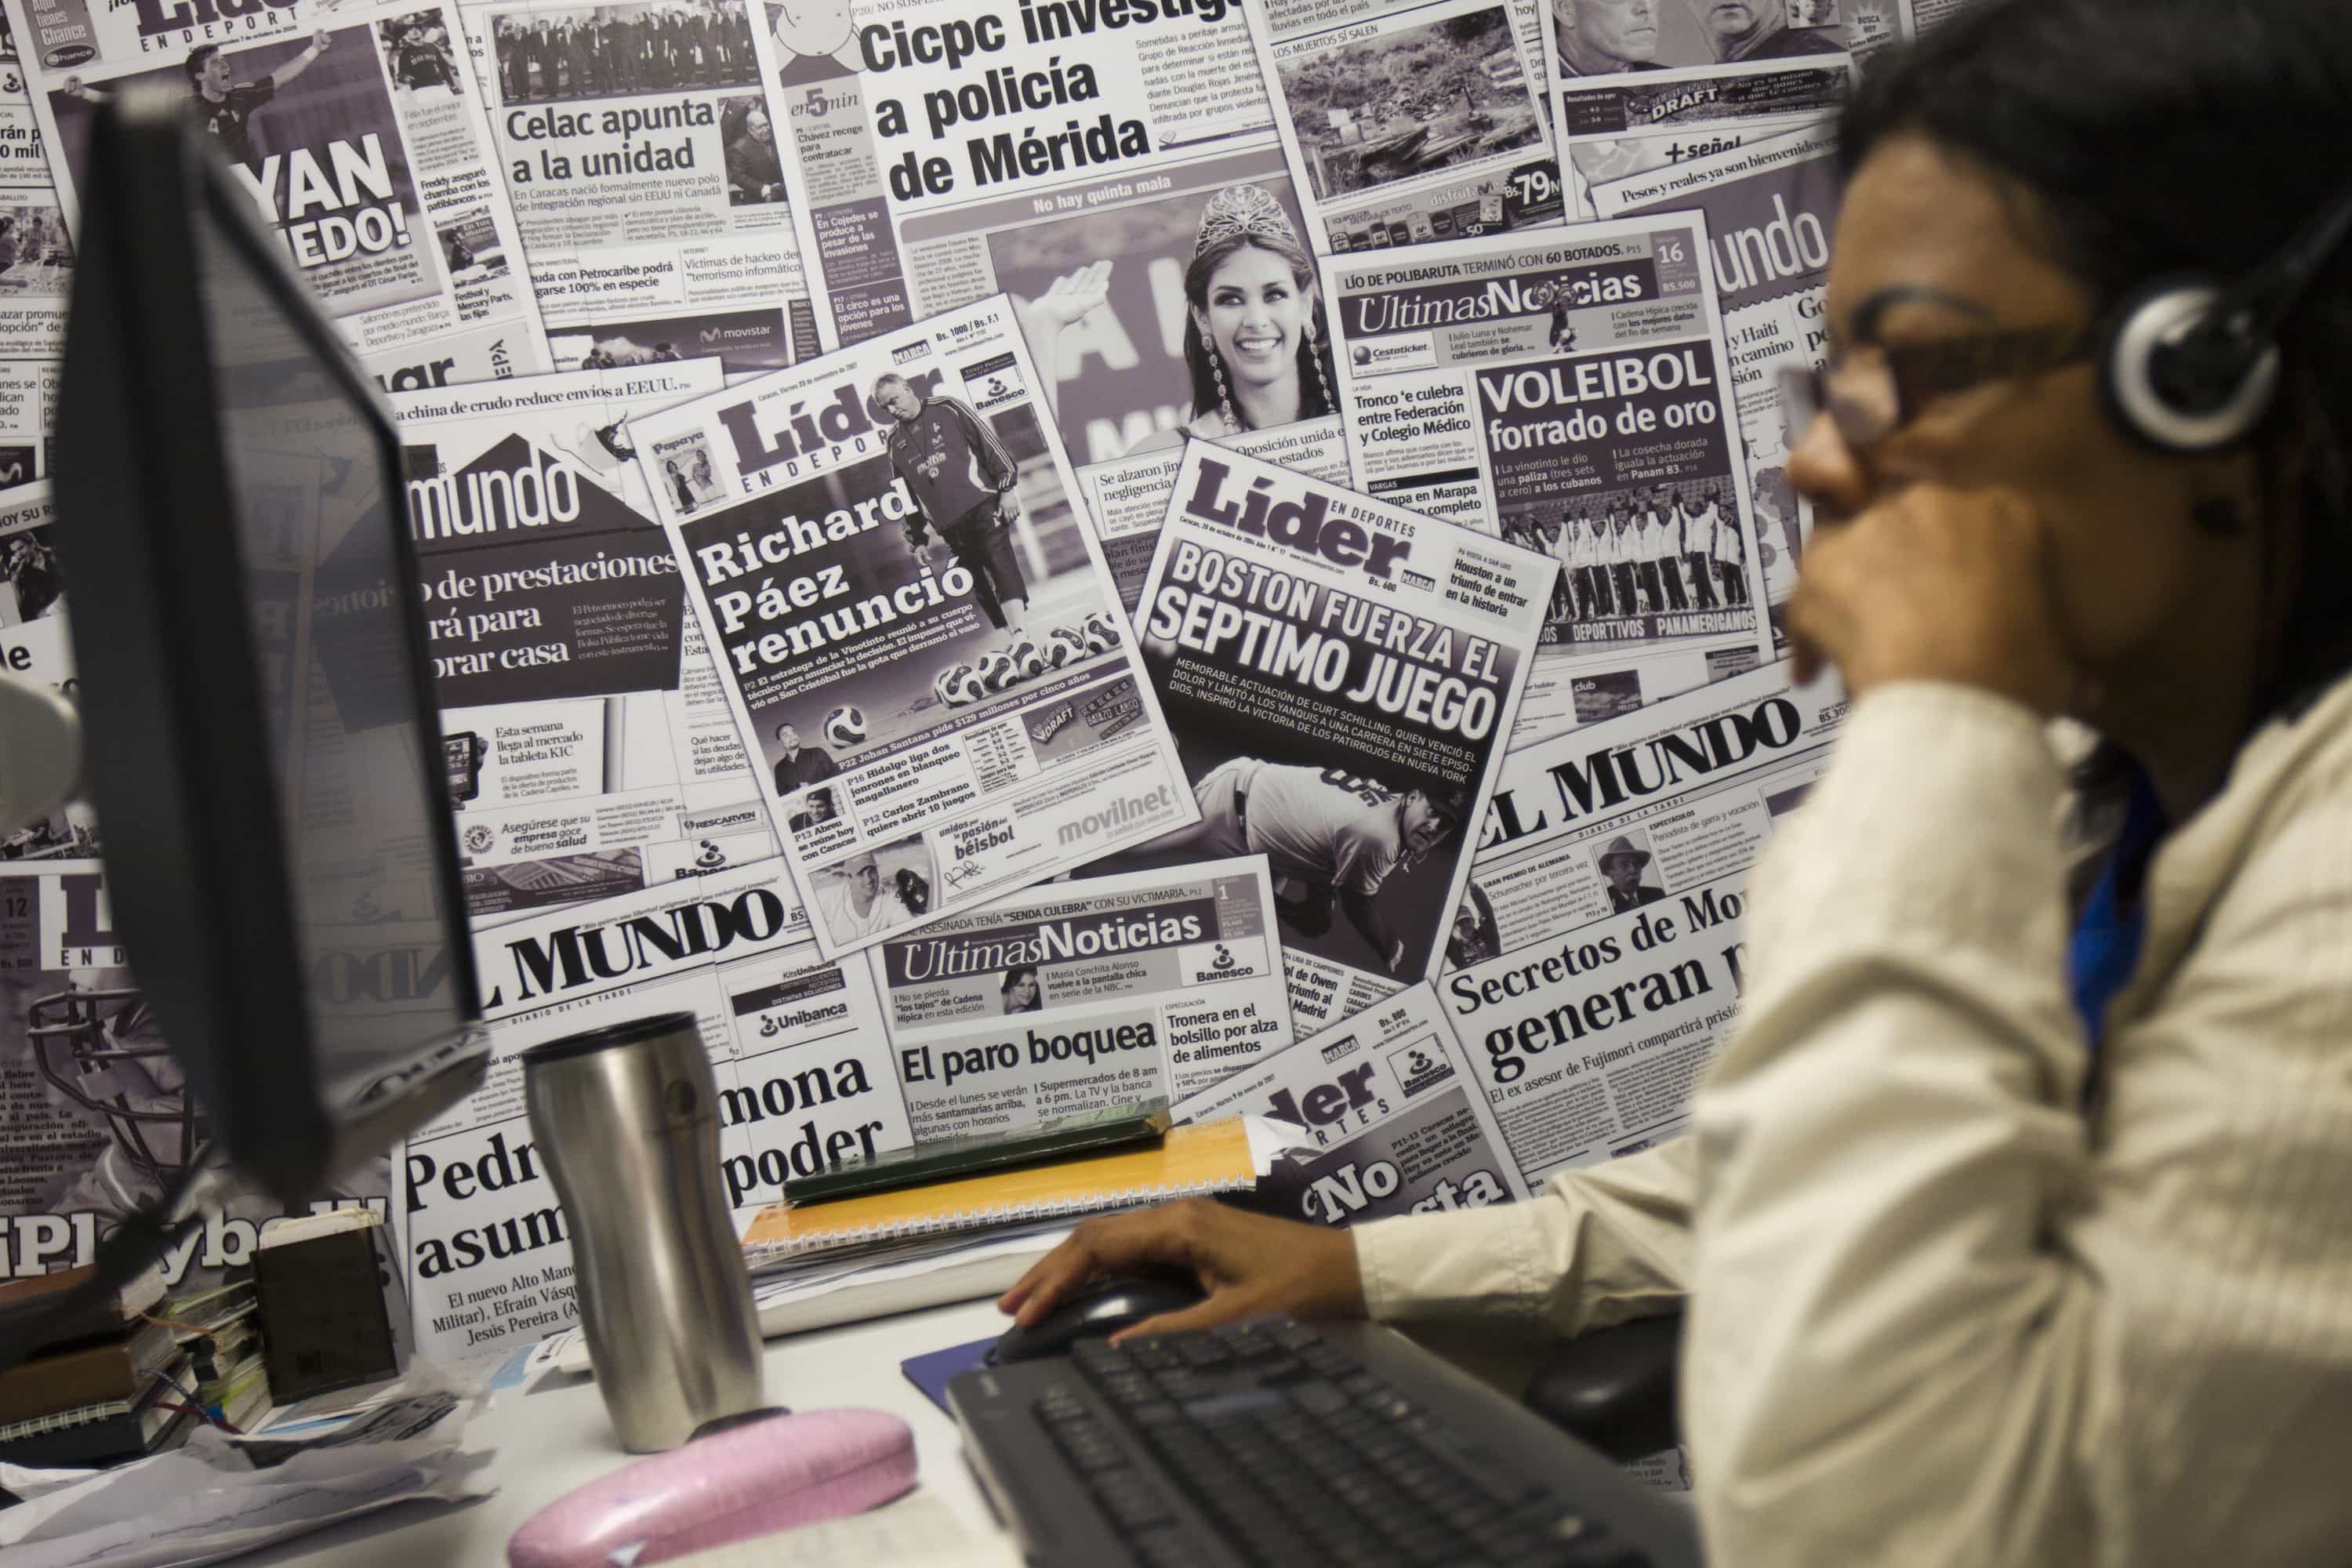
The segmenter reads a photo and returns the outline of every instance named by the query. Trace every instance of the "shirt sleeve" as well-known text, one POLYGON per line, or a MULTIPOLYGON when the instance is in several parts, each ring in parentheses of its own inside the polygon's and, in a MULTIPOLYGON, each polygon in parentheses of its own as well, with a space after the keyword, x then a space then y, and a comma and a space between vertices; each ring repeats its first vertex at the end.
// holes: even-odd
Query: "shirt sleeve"
POLYGON ((1395 863, 1395 847, 1358 825, 1351 824, 1339 829, 1333 839, 1334 886, 1343 891, 1370 895, 1376 893, 1395 863))
POLYGON ((1694 1152, 1688 1139, 1676 1139, 1607 1163, 1561 1173, 1530 1202, 1444 1214, 1397 1216, 1355 1229, 1360 1279, 1372 1317, 1389 1321, 1474 1318, 1510 1319, 1569 1335, 1678 1308, 1689 1271, 1694 1152))
POLYGON ((946 399, 944 403, 963 429, 991 489, 1000 491, 1009 489, 1018 480, 1017 466, 988 425, 969 405, 959 400, 946 399))

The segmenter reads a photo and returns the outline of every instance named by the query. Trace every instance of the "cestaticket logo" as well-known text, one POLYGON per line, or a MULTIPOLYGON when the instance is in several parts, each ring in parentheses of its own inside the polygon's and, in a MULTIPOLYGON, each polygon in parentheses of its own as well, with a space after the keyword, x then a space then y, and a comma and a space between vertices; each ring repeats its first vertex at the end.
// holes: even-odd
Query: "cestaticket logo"
POLYGON ((467 827, 464 837, 465 847, 469 852, 477 854, 488 853, 494 846, 496 841, 495 830, 488 825, 477 824, 467 827))

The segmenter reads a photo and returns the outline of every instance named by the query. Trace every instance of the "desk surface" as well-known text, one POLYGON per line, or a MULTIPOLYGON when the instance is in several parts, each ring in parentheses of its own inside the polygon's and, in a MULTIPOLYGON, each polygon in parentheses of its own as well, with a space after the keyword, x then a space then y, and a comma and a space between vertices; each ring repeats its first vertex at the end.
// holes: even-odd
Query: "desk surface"
MULTIPOLYGON (((550 1501, 635 1458, 620 1451, 593 1381, 551 1374, 531 1390, 507 1389, 477 1426, 480 1442, 499 1448, 500 1489, 492 1497, 459 1505, 405 1503, 236 1560, 240 1565, 329 1564, 341 1568, 502 1568, 506 1541, 523 1521, 550 1501)), ((904 1359, 997 1333, 1008 1321, 985 1300, 787 1336, 766 1342, 766 1390, 769 1400, 800 1411, 856 1405, 886 1410, 907 1419, 915 1434, 922 1490, 946 1506, 977 1540, 1000 1533, 962 1457, 959 1430, 898 1369, 904 1359)))

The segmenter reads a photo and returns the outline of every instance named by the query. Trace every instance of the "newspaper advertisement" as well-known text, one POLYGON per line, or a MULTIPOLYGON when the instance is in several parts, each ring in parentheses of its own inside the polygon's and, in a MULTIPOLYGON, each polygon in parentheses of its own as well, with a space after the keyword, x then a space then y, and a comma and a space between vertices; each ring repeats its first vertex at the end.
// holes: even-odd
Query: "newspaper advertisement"
POLYGON ((1858 37, 1863 50, 1895 29, 1887 0, 1553 0, 1552 25, 1545 30, 1549 87, 1572 199, 1583 217, 1594 216, 1591 187, 1742 145, 1835 114, 1850 85, 1858 37))
POLYGON ((1009 301, 1001 296, 635 422, 629 426, 753 766, 773 783, 763 800, 829 959, 868 946, 890 931, 978 905, 1197 818, 1159 704, 1138 659, 1101 548, 1084 514, 1009 301))
POLYGON ((1490 807, 1465 898, 1457 905, 1438 996, 1521 1177, 1534 1190, 1559 1170, 1627 1154, 1682 1131, 1693 1082, 1716 1052, 1740 998, 1744 901, 1751 871, 1775 828, 1825 769, 1847 705, 1833 679, 1791 689, 1785 664, 1766 668, 1513 753, 1490 807))
POLYGON ((1789 450, 1801 433, 1789 430, 1780 395, 1780 372, 1790 363, 1818 367, 1826 360, 1828 337, 1822 294, 1841 196, 1834 128, 1824 124, 1679 166, 1666 174, 1621 183, 1604 198, 1602 216, 1612 218, 1696 210, 1704 214, 1729 352, 1730 378, 1746 458, 1755 522, 1758 564, 1777 647, 1786 646, 1782 618, 1810 524, 1809 510, 1787 476, 1789 450))
POLYGON ((1469 860, 1467 843, 1501 763, 1528 674, 1529 648, 1558 574, 1548 558, 1213 446, 1189 447, 1136 627, 1200 810, 1199 823, 1096 865, 1088 874, 1245 854, 1265 854, 1273 875, 1293 1012, 1302 1028, 1319 1028, 1436 973, 1445 913, 1458 900, 1469 860))
POLYGON ((540 909, 602 899, 776 855, 758 780, 740 742, 625 430, 630 418, 724 386, 719 360, 705 358, 627 370, 561 373, 488 385, 396 395, 410 534, 415 543, 469 920, 479 926, 540 909))
MULTIPOLYGON (((0 860, 0 1282, 89 1263, 103 1237, 172 1188, 210 1140, 211 1127, 133 975, 113 921, 103 864, 96 859, 0 860)), ((186 1292, 223 1283, 226 1271, 250 1265, 263 1233, 286 1217, 363 1204, 388 1216, 392 1209, 390 1163, 379 1158, 291 1214, 257 1192, 235 1192, 159 1261, 169 1289, 186 1292)), ((410 928, 379 927, 347 950, 327 942, 313 950, 318 984, 347 996, 349 977, 383 967, 410 928)), ((407 1303, 388 1274, 394 1323, 404 1337, 407 1303)))
POLYGON ((1565 214, 1564 190, 1549 132, 1538 5, 1528 0, 1277 0, 1249 14, 1278 131, 1311 192, 1310 229, 1318 254, 1340 254, 1558 225, 1565 214))
POLYGON ((1680 214, 1530 235, 1454 241, 1391 258, 1326 258, 1324 285, 1339 323, 1352 472, 1368 493, 1528 545, 1562 563, 1560 585, 1545 610, 1530 689, 1513 742, 1519 745, 1751 667, 1772 657, 1770 625, 1754 588, 1758 552, 1706 219, 1680 214))
POLYGON ((133 0, 129 5, 78 0, 12 0, 7 11, 68 228, 78 228, 86 153, 96 107, 124 89, 152 83, 185 95, 299 272, 379 384, 391 392, 533 374, 550 368, 546 337, 522 267, 515 224, 480 96, 451 63, 455 7, 395 5, 391 0, 296 0, 275 7, 221 7, 212 0, 133 0))
POLYGON ((1238 1115, 1268 1116, 1305 1128, 1314 1152, 1278 1162, 1253 1194, 1230 1201, 1286 1217, 1339 1226, 1402 1214, 1443 1212, 1524 1199, 1530 1192, 1513 1165, 1490 1107, 1464 1059, 1431 988, 1417 984, 1180 1102, 1171 1112, 1179 1123, 1238 1115))
POLYGON ((25 89, 23 68, 4 20, 0 20, 0 489, 25 483, 49 471, 48 442, 72 273, 73 252, 49 174, 41 132, 25 89))
POLYGON ((629 367, 716 354, 731 380, 745 380, 814 355, 819 349, 779 161, 778 120, 764 88, 752 36, 760 0, 666 0, 597 5, 554 0, 460 6, 556 369, 629 367))
MULTIPOLYGON (((34 482, 0 497, 0 679, 45 686, 70 701, 79 701, 53 507, 47 480, 34 482)), ((54 807, 31 822, 0 823, 0 862, 95 857, 100 850, 96 817, 85 801, 76 800, 54 807)))
POLYGON ((1180 1100, 1291 1043, 1292 1025, 1265 858, 1251 856, 1101 879, 1046 884, 879 944, 865 954, 885 1005, 891 1050, 916 1142, 953 1135, 985 1135, 1152 1099, 1180 1100))
POLYGON ((519 1053, 531 1047, 616 1021, 688 1010, 696 1015, 719 1091, 721 1175, 739 1228, 761 1207, 779 1200, 790 1177, 908 1143, 908 1117, 885 1058, 880 1011, 864 964, 833 965, 820 960, 780 859, 587 906, 556 908, 475 936, 475 948, 494 1055, 484 1086, 409 1139, 401 1153, 408 1272, 420 1350, 445 1359, 489 1354, 569 1325, 578 1318, 566 1222, 529 1125, 519 1053))

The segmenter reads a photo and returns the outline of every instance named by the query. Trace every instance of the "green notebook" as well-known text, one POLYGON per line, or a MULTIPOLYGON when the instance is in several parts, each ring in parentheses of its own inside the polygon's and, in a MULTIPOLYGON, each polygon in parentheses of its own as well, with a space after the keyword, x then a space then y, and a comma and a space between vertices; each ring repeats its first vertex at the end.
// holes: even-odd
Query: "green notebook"
POLYGON ((1162 1139, 1170 1125, 1169 1100, 1159 1099, 1118 1105, 1045 1123, 1028 1131, 1009 1135, 982 1134, 937 1139, 866 1159, 849 1160, 821 1173, 790 1179, 785 1186, 785 1202, 795 1207, 987 1173, 1162 1139))

